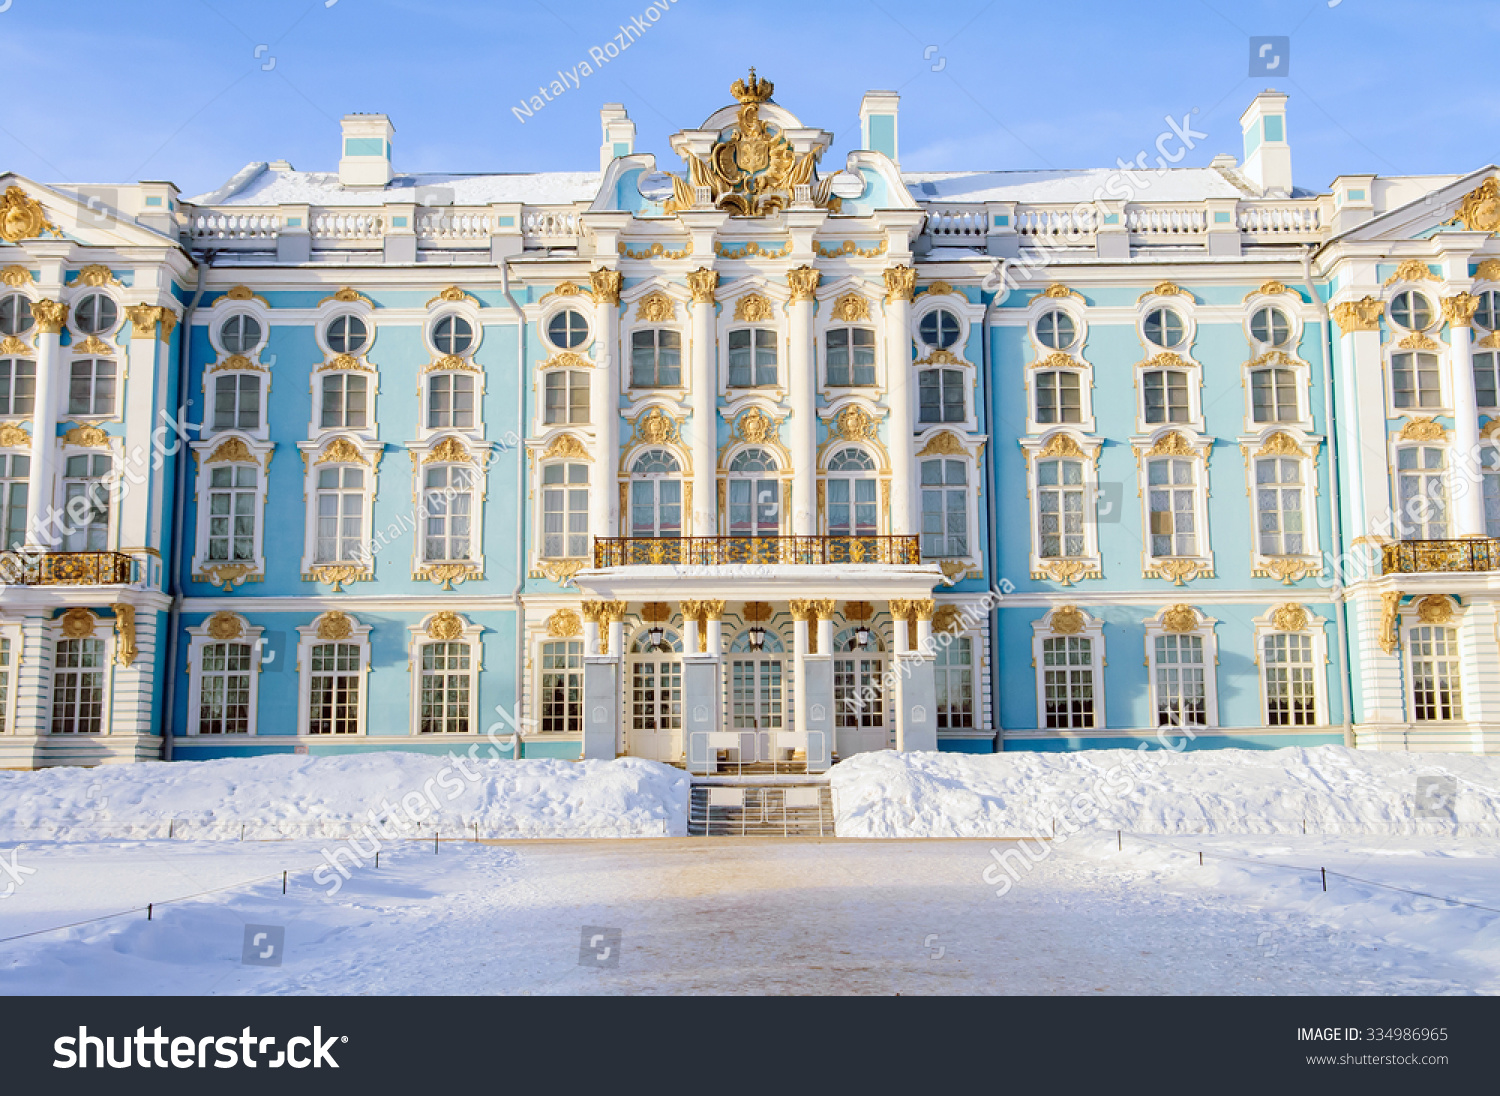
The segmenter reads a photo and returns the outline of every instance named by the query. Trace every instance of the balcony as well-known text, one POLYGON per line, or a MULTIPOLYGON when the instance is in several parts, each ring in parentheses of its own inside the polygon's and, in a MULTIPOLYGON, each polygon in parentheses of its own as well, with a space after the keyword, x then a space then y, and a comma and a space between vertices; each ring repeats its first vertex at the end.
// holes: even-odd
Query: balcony
POLYGON ((919 537, 912 535, 895 536, 810 536, 637 538, 599 538, 595 540, 594 568, 653 565, 713 566, 742 565, 919 565, 921 561, 919 537))
POLYGON ((117 552, 28 552, 24 550, 0 554, 0 584, 22 586, 70 586, 129 585, 133 580, 133 562, 131 556, 117 552))
POLYGON ((1500 540, 1482 537, 1458 539, 1432 540, 1410 540, 1383 546, 1382 574, 1395 574, 1500 571, 1500 540))

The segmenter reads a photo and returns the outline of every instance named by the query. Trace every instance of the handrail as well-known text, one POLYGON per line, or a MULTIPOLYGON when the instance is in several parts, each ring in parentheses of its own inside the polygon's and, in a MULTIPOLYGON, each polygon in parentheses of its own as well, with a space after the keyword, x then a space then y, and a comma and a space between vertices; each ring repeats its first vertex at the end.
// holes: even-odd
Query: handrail
POLYGON ((870 564, 883 565, 920 564, 921 558, 919 537, 914 535, 818 536, 601 538, 595 539, 594 562, 595 568, 649 565, 717 566, 743 564, 784 565, 870 564))
POLYGON ((33 552, 22 549, 0 554, 0 584, 24 586, 79 585, 129 585, 133 581, 134 561, 125 553, 109 551, 85 552, 33 552))
POLYGON ((1500 570, 1500 540, 1486 537, 1467 537, 1458 539, 1407 540, 1384 546, 1382 554, 1382 573, 1483 572, 1500 570))

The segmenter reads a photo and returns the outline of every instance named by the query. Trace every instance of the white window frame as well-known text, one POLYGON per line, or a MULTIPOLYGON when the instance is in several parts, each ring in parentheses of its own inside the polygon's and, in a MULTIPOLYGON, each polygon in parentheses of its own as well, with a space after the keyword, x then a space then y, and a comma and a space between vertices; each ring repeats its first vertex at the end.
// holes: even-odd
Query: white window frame
POLYGON ((1107 726, 1104 670, 1107 665, 1102 620, 1070 605, 1056 606, 1033 622, 1032 659, 1036 705, 1036 726, 1040 733, 1059 737, 1079 736, 1105 730, 1107 726), (1090 665, 1094 703, 1094 724, 1090 727, 1048 728, 1046 718, 1046 705, 1044 640, 1081 637, 1090 640, 1090 665), (1060 631, 1054 626, 1061 613, 1070 618, 1076 611, 1082 627, 1075 631, 1060 631))
POLYGON ((228 367, 221 363, 205 371, 202 379, 203 405, 206 409, 202 433, 204 437, 221 434, 235 433, 251 438, 263 440, 269 436, 269 425, 268 402, 271 389, 271 379, 268 372, 258 367, 233 365, 228 367), (219 379, 232 378, 237 380, 249 376, 258 382, 260 391, 260 412, 258 424, 253 429, 234 426, 217 428, 213 425, 219 379))
POLYGON ((351 634, 339 639, 319 638, 319 631, 330 618, 330 613, 323 613, 309 624, 296 627, 299 638, 296 664, 299 678, 298 735, 300 739, 318 741, 345 741, 369 738, 368 678, 371 670, 369 636, 372 627, 363 623, 349 613, 338 614, 348 619, 351 634), (359 707, 359 730, 352 734, 326 734, 312 735, 310 729, 311 680, 313 675, 311 657, 313 647, 326 643, 348 643, 358 647, 360 663, 357 682, 357 700, 359 707))
MULTIPOLYGON (((835 439, 826 444, 819 458, 819 528, 822 535, 846 535, 830 533, 828 484, 834 478, 854 478, 830 471, 831 462, 836 455, 848 449, 856 449, 871 459, 874 465, 869 475, 877 484, 877 510, 876 535, 888 535, 890 527, 889 500, 891 485, 891 470, 885 448, 873 439, 842 441, 835 439)), ((880 413, 871 411, 861 405, 874 421, 880 421, 880 413)), ((833 418, 844 408, 840 406, 833 413, 833 418)))
MULTIPOLYGON (((622 460, 619 481, 624 489, 621 505, 619 537, 634 538, 633 511, 634 483, 639 482, 656 482, 673 479, 679 484, 679 500, 680 516, 678 537, 690 537, 692 526, 692 506, 698 502, 689 498, 693 481, 691 466, 686 455, 678 445, 665 441, 659 444, 640 444, 627 451, 622 460), (633 470, 645 453, 658 450, 665 452, 678 466, 676 473, 638 474, 633 470)), ((659 525, 660 497, 658 492, 654 503, 659 525)))
POLYGON ((227 590, 246 581, 261 581, 266 569, 264 548, 265 510, 268 493, 268 468, 275 444, 259 439, 243 432, 221 432, 208 439, 189 443, 195 455, 195 504, 194 544, 191 565, 192 582, 209 582, 227 590), (257 465, 255 524, 252 559, 243 563, 235 561, 212 561, 208 560, 211 478, 212 469, 225 463, 257 465), (235 459, 241 445, 251 459, 235 459), (239 571, 240 566, 248 566, 248 571, 239 571))
POLYGON ((14 734, 18 684, 21 667, 24 661, 24 631, 21 623, 0 620, 0 640, 9 641, 10 653, 8 660, 0 666, 0 674, 5 675, 5 700, 0 705, 0 735, 14 734))
POLYGON ((423 371, 417 395, 419 400, 418 427, 418 437, 425 438, 447 434, 455 434, 478 438, 484 435, 484 422, 483 411, 485 391, 485 374, 465 359, 463 366, 450 368, 445 364, 435 363, 423 371), (433 384, 438 378, 467 378, 472 383, 473 421, 470 426, 429 426, 430 401, 433 384))
POLYGON ((479 690, 483 671, 482 659, 483 647, 481 640, 484 628, 460 614, 433 613, 425 617, 418 623, 409 627, 409 658, 408 667, 411 680, 410 723, 408 731, 411 737, 427 741, 465 740, 484 736, 480 724, 479 690), (467 648, 469 657, 468 732, 422 732, 421 727, 421 704, 423 679, 422 648, 437 643, 454 643, 467 648), (432 633, 447 622, 446 615, 455 616, 461 631, 455 638, 443 638, 432 633))
POLYGON ((1143 621, 1145 656, 1148 678, 1149 727, 1154 733, 1157 729, 1184 727, 1196 730, 1216 728, 1219 724, 1217 689, 1218 645, 1216 630, 1217 621, 1196 609, 1190 609, 1194 618, 1192 627, 1181 631, 1180 621, 1172 619, 1173 627, 1168 627, 1168 617, 1191 607, 1178 605, 1165 607, 1143 621), (1205 707, 1205 722, 1201 724, 1161 724, 1157 722, 1160 703, 1156 639, 1167 635, 1192 636, 1202 640, 1205 707))
MULTIPOLYGON (((595 414, 593 403, 593 387, 592 364, 583 359, 557 363, 556 367, 539 371, 537 382, 538 394, 538 429, 544 431, 570 429, 589 431, 593 425, 595 414), (574 377, 581 378, 581 386, 586 395, 587 415, 583 421, 575 423, 570 421, 546 422, 546 403, 549 379, 562 378, 564 393, 570 395, 579 385, 574 383, 574 377)), ((565 410, 571 415, 571 401, 565 401, 565 410)))
MULTIPOLYGON (((73 525, 72 518, 67 516, 66 473, 69 458, 81 456, 105 456, 110 460, 112 472, 105 480, 109 515, 104 547, 99 549, 82 548, 78 551, 113 551, 117 548, 125 494, 123 484, 121 454, 123 439, 111 437, 106 448, 65 446, 60 449, 55 475, 53 505, 66 516, 51 528, 58 532, 57 550, 66 551, 60 531, 61 524, 73 525)), ((28 497, 28 518, 32 520, 31 503, 28 497)))
POLYGON ((1246 340, 1258 356, 1265 356, 1274 352, 1292 357, 1301 340, 1304 329, 1302 310, 1304 303, 1296 291, 1285 289, 1281 294, 1257 292, 1246 298, 1243 325, 1246 340), (1268 307, 1278 309, 1289 321, 1290 332, 1285 344, 1279 345, 1264 343, 1254 337, 1251 324, 1257 313, 1268 307))
POLYGON ((963 562, 973 569, 980 566, 979 514, 985 505, 978 453, 985 440, 960 435, 955 429, 943 426, 928 429, 914 441, 916 452, 913 462, 916 474, 912 485, 919 543, 922 537, 921 526, 923 484, 921 476, 921 465, 928 460, 956 460, 966 463, 967 500, 966 505, 967 542, 968 552, 962 556, 942 556, 929 558, 950 563, 963 562), (957 447, 939 440, 945 432, 958 440, 957 447))
POLYGON ((1148 358, 1154 358, 1164 354, 1172 354, 1191 362, 1191 349, 1195 343, 1196 331, 1195 301, 1187 292, 1180 289, 1173 293, 1150 292, 1142 296, 1137 302, 1135 320, 1136 332, 1148 358), (1146 318, 1159 308, 1166 308, 1176 312, 1183 322, 1184 331, 1182 340, 1177 346, 1165 347, 1148 340, 1144 328, 1146 318))
POLYGON ((724 500, 718 523, 721 536, 732 537, 730 518, 732 482, 753 482, 771 478, 776 484, 777 530, 773 533, 757 533, 756 536, 790 536, 791 523, 790 506, 791 473, 787 455, 778 444, 769 441, 760 443, 738 443, 726 448, 721 456, 722 470, 719 474, 724 500), (761 451, 770 457, 773 467, 771 472, 753 473, 736 472, 731 470, 735 461, 748 451, 761 451))
POLYGON ((1311 368, 1309 364, 1280 350, 1270 349, 1245 363, 1243 377, 1245 394, 1244 417, 1246 434, 1259 434, 1277 430, 1298 430, 1309 433, 1313 426, 1311 407, 1311 368), (1289 370, 1293 375, 1296 388, 1298 417, 1292 420, 1259 422, 1255 420, 1253 385, 1253 375, 1264 370, 1289 370))
MULTIPOLYGON (((1444 512, 1447 534, 1443 539, 1452 539, 1456 522, 1452 474, 1454 455, 1445 432, 1444 438, 1431 440, 1408 440, 1394 439, 1390 453, 1392 513, 1396 516, 1394 535, 1401 539, 1429 539, 1415 535, 1416 527, 1411 524, 1402 501, 1401 480, 1404 473, 1399 464, 1401 451, 1408 449, 1415 450, 1438 449, 1443 453, 1444 463, 1441 469, 1416 468, 1408 471, 1427 476, 1436 475, 1442 484, 1444 512)), ((1482 485, 1474 485, 1471 489, 1482 489, 1482 485)), ((1424 527, 1430 523, 1422 521, 1424 527)))
POLYGON ((245 368, 264 370, 265 364, 261 359, 272 335, 271 310, 263 297, 252 296, 247 299, 237 299, 223 294, 195 317, 195 325, 202 323, 215 356, 215 362, 204 374, 210 373, 215 368, 245 368), (220 337, 220 330, 228 319, 235 315, 246 315, 257 321, 261 330, 261 338, 251 352, 231 352, 224 346, 220 337))
POLYGON ((1092 365, 1059 352, 1055 352, 1047 357, 1030 363, 1025 375, 1027 430, 1028 434, 1044 434, 1061 429, 1087 434, 1095 432, 1096 426, 1092 397, 1093 379, 1092 365), (1039 376, 1051 373, 1068 373, 1077 378, 1080 398, 1080 421, 1076 423, 1043 423, 1037 415, 1038 407, 1039 376))
POLYGON ((1319 495, 1318 477, 1320 466, 1318 458, 1323 440, 1319 437, 1309 437, 1296 429, 1267 426, 1262 435, 1241 439, 1241 449, 1245 462, 1247 509, 1251 533, 1252 575, 1256 577, 1279 577, 1287 582, 1321 572, 1321 546, 1316 501, 1319 495), (1258 462, 1265 459, 1293 459, 1300 462, 1302 476, 1303 552, 1294 554, 1267 555, 1261 551, 1259 520, 1259 503, 1258 462), (1297 574, 1292 562, 1305 565, 1302 569, 1306 574, 1297 574))
POLYGON ((189 639, 188 659, 189 675, 189 690, 186 727, 188 736, 197 738, 204 677, 203 658, 205 647, 220 643, 241 643, 251 646, 250 686, 248 708, 248 732, 244 735, 224 733, 201 736, 204 741, 237 741, 258 735, 258 689, 264 645, 261 639, 263 627, 251 625, 241 614, 209 614, 200 624, 186 628, 189 639), (210 635, 209 628, 216 617, 233 619, 239 626, 239 635, 229 639, 220 639, 210 635))
MULTIPOLYGON (((1410 336, 1386 347, 1384 353, 1385 385, 1388 418, 1396 419, 1406 417, 1431 417, 1449 415, 1453 412, 1452 380, 1447 362, 1449 347, 1435 343, 1430 347, 1402 346, 1404 342, 1416 340, 1417 336, 1410 336), (1396 400, 1395 369, 1395 356, 1409 354, 1415 359, 1422 354, 1430 355, 1436 364, 1438 404, 1432 406, 1413 405, 1405 407, 1399 406, 1396 400)), ((1419 397, 1421 388, 1416 390, 1419 397)))
MULTIPOLYGON (((126 320, 126 304, 112 286, 89 284, 76 280, 69 287, 75 291, 65 296, 68 304, 67 325, 75 345, 91 337, 97 338, 113 345, 113 338, 117 336, 126 320), (78 325, 79 307, 86 298, 96 295, 108 299, 115 305, 116 315, 114 324, 106 330, 86 334, 78 325)), ((262 330, 268 330, 263 325, 262 330)))
POLYGON ((1254 658, 1260 690, 1260 711, 1263 724, 1275 732, 1297 733, 1329 725, 1328 642, 1326 632, 1328 618, 1316 614, 1306 605, 1289 603, 1271 609, 1251 621, 1254 631, 1254 658), (1267 678, 1268 667, 1264 659, 1264 646, 1266 638, 1282 634, 1307 635, 1311 640, 1311 665, 1314 676, 1314 724, 1291 724, 1273 728, 1269 722, 1270 687, 1267 678), (1303 622, 1303 627, 1285 627, 1288 609, 1301 611, 1292 613, 1293 622, 1303 622))
POLYGON ((1406 717, 1414 726, 1454 725, 1472 721, 1476 691, 1463 654, 1465 635, 1465 609, 1455 599, 1441 595, 1430 595, 1413 599, 1399 608, 1401 650, 1406 717), (1419 720, 1416 713, 1415 662, 1412 647, 1415 631, 1422 628, 1438 628, 1451 630, 1455 637, 1455 653, 1450 657, 1454 665, 1459 698, 1460 718, 1449 720, 1419 720), (1449 613, 1442 619, 1423 619, 1423 605, 1434 598, 1445 603, 1449 613))
MULTIPOLYGON (((326 365, 310 375, 310 385, 312 416, 308 430, 308 438, 322 439, 342 434, 367 438, 374 438, 378 432, 377 415, 377 405, 379 385, 379 375, 373 369, 359 368, 343 368, 326 365), (366 378, 366 423, 364 427, 322 426, 325 377, 340 376, 358 376, 366 378)), ((421 414, 420 421, 425 424, 425 414, 421 414)))
POLYGON ((114 620, 89 612, 94 621, 92 633, 86 637, 71 637, 63 635, 63 621, 65 614, 60 612, 57 617, 47 623, 51 664, 47 669, 48 701, 42 733, 57 740, 78 741, 90 741, 112 734, 112 718, 114 705, 113 682, 115 659, 115 643, 112 625, 114 620), (103 675, 103 690, 104 696, 100 730, 96 733, 61 732, 55 735, 52 729, 57 698, 57 656, 59 643, 72 638, 87 638, 102 641, 104 654, 103 675))
MULTIPOLYGON (((972 313, 975 308, 963 294, 956 292, 935 294, 929 290, 918 295, 912 304, 910 316, 912 342, 918 349, 916 357, 925 357, 939 350, 944 350, 958 358, 963 359, 974 330, 976 318, 972 313), (946 348, 927 343, 921 335, 921 323, 927 315, 936 311, 946 311, 955 316, 959 324, 959 333, 955 342, 946 348)), ((984 309, 980 307, 979 312, 981 317, 984 309)))
POLYGON ((1030 569, 1033 580, 1051 579, 1067 586, 1082 578, 1102 577, 1102 553, 1099 545, 1097 508, 1099 495, 1098 464, 1102 441, 1081 436, 1070 429, 1061 429, 1041 437, 1021 439, 1027 474, 1028 526, 1030 542, 1030 569), (1076 557, 1048 557, 1041 554, 1040 503, 1042 488, 1040 482, 1040 463, 1049 460, 1075 460, 1083 465, 1083 490, 1085 502, 1083 516, 1084 554, 1076 557))
POLYGON ((377 550, 361 560, 317 561, 317 525, 318 473, 325 466, 352 466, 364 469, 364 502, 362 518, 361 543, 368 547, 373 545, 373 512, 378 486, 378 469, 383 450, 379 443, 351 434, 331 434, 321 442, 298 442, 298 448, 304 456, 304 547, 301 566, 303 581, 319 580, 313 569, 357 567, 366 577, 373 578, 379 554, 377 550))
MULTIPOLYGON (((533 694, 535 701, 535 718, 529 733, 541 741, 564 741, 580 736, 583 732, 585 714, 587 710, 587 700, 583 693, 584 658, 587 654, 587 644, 583 635, 563 636, 549 635, 544 631, 534 637, 532 662, 534 667, 533 694), (579 730, 544 730, 546 700, 544 690, 545 675, 549 672, 544 665, 544 652, 547 644, 580 644, 580 660, 576 671, 570 667, 561 672, 570 673, 576 672, 579 678, 579 730)), ((624 707, 625 699, 622 693, 622 712, 627 719, 629 710, 624 707)), ((624 644, 628 652, 629 646, 624 644)))
MULTIPOLYGON (((789 398, 790 345, 786 310, 789 300, 789 289, 768 284, 755 277, 729 283, 720 289, 720 305, 715 324, 714 377, 717 394, 729 406, 725 413, 730 418, 739 414, 741 402, 750 399, 780 406, 789 398), (728 383, 729 331, 749 328, 773 331, 777 349, 777 385, 764 387, 731 387, 728 383), (736 318, 741 302, 752 296, 762 296, 770 305, 771 316, 761 319, 736 318)), ((683 330, 683 389, 690 393, 691 330, 683 330)), ((632 330, 648 326, 664 326, 660 324, 635 324, 632 330)), ((637 389, 643 393, 651 390, 637 389)))
MULTIPOLYGON (((128 361, 111 345, 107 352, 77 354, 68 358, 66 371, 61 378, 62 391, 58 397, 61 417, 73 421, 94 424, 109 422, 123 422, 125 415, 125 399, 128 361), (70 408, 72 371, 74 366, 86 362, 90 363, 107 362, 114 367, 114 387, 113 408, 109 413, 87 412, 73 412, 70 408)), ((98 383, 97 369, 91 372, 91 386, 98 383)), ((91 387, 91 401, 95 398, 91 387)))
POLYGON ((1138 467, 1138 490, 1141 511, 1143 577, 1170 577, 1179 584, 1188 578, 1213 575, 1214 557, 1209 527, 1208 488, 1208 469, 1209 441, 1184 430, 1165 428, 1148 443, 1139 440, 1135 445, 1138 467), (1157 557, 1152 550, 1152 537, 1149 475, 1151 461, 1160 459, 1184 459, 1195 463, 1193 488, 1195 537, 1195 554, 1188 556, 1166 555, 1157 557))
POLYGON ((340 301, 337 296, 325 299, 316 317, 314 331, 318 346, 330 361, 343 354, 364 363, 377 337, 377 326, 374 321, 374 310, 371 301, 356 294, 340 291, 342 295, 356 297, 351 301, 340 301), (366 328, 366 343, 357 353, 333 348, 328 341, 328 330, 333 321, 343 317, 351 317, 360 320, 366 328))

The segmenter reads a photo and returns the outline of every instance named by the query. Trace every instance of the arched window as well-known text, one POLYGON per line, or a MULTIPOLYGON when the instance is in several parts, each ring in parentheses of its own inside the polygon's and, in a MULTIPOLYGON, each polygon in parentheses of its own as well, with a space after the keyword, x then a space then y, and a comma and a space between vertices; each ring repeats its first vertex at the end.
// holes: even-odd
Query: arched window
POLYGON ((1445 449, 1435 446, 1406 446, 1397 451, 1399 515, 1403 537, 1407 539, 1447 539, 1449 531, 1445 449))
POLYGON ((751 642, 750 630, 748 626, 741 629, 731 643, 729 649, 731 654, 755 654, 759 653, 772 654, 784 653, 785 647, 784 643, 774 630, 767 628, 764 633, 760 650, 756 651, 751 642))
POLYGON ((861 647, 859 643, 859 625, 851 625, 836 634, 833 644, 833 652, 856 651, 882 652, 886 650, 878 630, 867 625, 867 646, 861 647))
POLYGON ((665 450, 654 449, 643 452, 632 467, 630 489, 630 518, 631 536, 636 538, 677 537, 681 535, 682 521, 682 488, 680 467, 675 457, 665 450))
POLYGON ((681 653, 683 648, 680 635, 674 629, 663 627, 661 640, 653 644, 650 628, 642 630, 631 645, 631 654, 658 654, 681 653))
POLYGON ((1145 371, 1142 376, 1142 387, 1144 402, 1144 416, 1146 424, 1186 423, 1190 420, 1188 377, 1186 371, 1173 369, 1156 369, 1145 371))
POLYGON ((728 535, 741 537, 776 536, 780 531, 780 489, 775 461, 764 449, 747 449, 738 454, 730 464, 728 479, 728 535))
POLYGON ((965 421, 966 413, 963 370, 943 368, 927 368, 919 373, 919 423, 956 423, 965 421))
POLYGON ((1253 420, 1257 423, 1295 422, 1301 418, 1299 403, 1296 371, 1285 368, 1264 368, 1251 371, 1251 384, 1253 420))
POLYGON ((756 387, 777 385, 777 332, 768 328, 743 328, 728 332, 728 387, 756 387))
POLYGON ((831 387, 873 386, 875 382, 875 334, 872 328, 842 326, 830 328, 825 335, 827 384, 831 387))
POLYGON ((827 478, 827 534, 831 536, 872 536, 878 534, 878 517, 876 468, 874 460, 863 450, 851 447, 837 451, 829 462, 827 478))

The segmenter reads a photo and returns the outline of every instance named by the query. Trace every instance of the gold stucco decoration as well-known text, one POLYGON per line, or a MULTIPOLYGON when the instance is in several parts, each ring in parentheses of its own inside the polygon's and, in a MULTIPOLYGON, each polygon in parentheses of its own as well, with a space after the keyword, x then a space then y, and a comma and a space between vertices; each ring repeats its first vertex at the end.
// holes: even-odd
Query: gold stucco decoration
POLYGON ((1455 615, 1452 601, 1448 598, 1440 595, 1429 595, 1421 599, 1417 606, 1418 621, 1423 624, 1445 625, 1451 623, 1455 615))
POLYGON ((636 317, 637 321, 647 323, 661 323, 676 319, 676 305, 673 299, 662 291, 653 291, 640 299, 637 304, 636 317))
POLYGON ((1308 627, 1310 618, 1307 610, 1302 604, 1289 602, 1276 607, 1271 614, 1272 625, 1279 631, 1288 632, 1305 631, 1308 627))
POLYGON ((1086 624, 1083 614, 1073 605, 1063 605, 1053 611, 1050 621, 1051 630, 1054 634, 1063 635, 1075 635, 1081 633, 1084 629, 1086 624))
POLYGON ((220 641, 226 641, 239 638, 243 634, 244 626, 240 617, 233 613, 225 611, 221 611, 214 614, 206 624, 206 632, 210 638, 220 641))
POLYGON ((337 641, 349 638, 353 632, 353 623, 350 617, 341 611, 334 610, 323 614, 319 619, 316 631, 316 639, 330 641, 337 641))
POLYGON ((1464 196, 1454 217, 1448 223, 1458 222, 1471 231, 1495 232, 1500 226, 1500 188, 1495 177, 1491 176, 1478 187, 1464 196))
POLYGON ((116 638, 115 660, 118 664, 127 667, 133 664, 139 652, 136 642, 136 611, 133 605, 122 603, 115 605, 115 620, 114 627, 116 638))
POLYGON ((1346 335, 1358 332, 1379 331, 1379 323, 1384 311, 1384 303, 1370 296, 1354 301, 1346 301, 1335 305, 1332 310, 1333 318, 1340 328, 1342 334, 1346 335))
POLYGON ((93 613, 86 609, 75 607, 66 611, 60 619, 60 631, 63 637, 69 639, 87 638, 94 635, 97 619, 93 613))
POLYGON ((886 290, 886 303, 911 302, 914 297, 917 273, 911 266, 898 265, 887 269, 883 274, 886 290))
POLYGON ((436 640, 449 641, 457 640, 462 636, 464 624, 463 620, 456 613, 449 611, 443 611, 433 615, 428 621, 425 631, 428 637, 436 640))
POLYGON ((1177 604, 1164 609, 1160 618, 1163 629, 1171 633, 1186 633, 1195 630, 1198 625, 1198 614, 1194 608, 1186 604, 1177 604))
POLYGON ((19 186, 9 186, 0 198, 0 238, 10 243, 15 243, 47 233, 57 237, 63 236, 61 230, 47 219, 42 206, 19 186))
POLYGON ((712 304, 715 300, 715 294, 719 281, 719 276, 718 272, 701 267, 688 273, 686 278, 694 303, 703 303, 712 304))
POLYGON ((544 459, 558 458, 571 459, 592 460, 592 456, 585 445, 575 436, 571 434, 559 434, 550 444, 543 455, 544 459))
POLYGON ((772 319, 773 313, 770 301, 764 295, 752 293, 738 299, 735 306, 734 317, 735 321, 752 322, 764 322, 772 319))
POLYGON ((836 321, 853 322, 868 320, 870 316, 869 305, 865 298, 856 293, 851 292, 840 296, 835 302, 832 309, 832 318, 836 321))
POLYGON ((546 619, 546 635, 552 638, 574 638, 582 635, 583 631, 582 623, 577 612, 571 609, 563 608, 557 610, 546 619))

